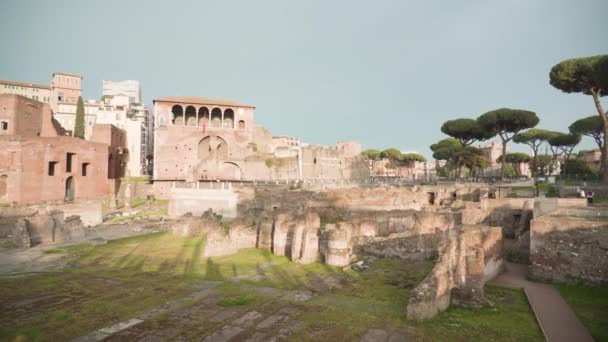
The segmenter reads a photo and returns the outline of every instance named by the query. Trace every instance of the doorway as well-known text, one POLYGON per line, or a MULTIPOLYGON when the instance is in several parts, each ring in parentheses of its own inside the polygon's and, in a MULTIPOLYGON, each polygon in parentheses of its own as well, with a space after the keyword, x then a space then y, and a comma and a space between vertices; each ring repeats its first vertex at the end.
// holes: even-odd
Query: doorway
POLYGON ((74 181, 72 176, 71 176, 66 179, 65 188, 65 200, 69 202, 73 201, 74 199, 75 190, 74 187, 74 181))

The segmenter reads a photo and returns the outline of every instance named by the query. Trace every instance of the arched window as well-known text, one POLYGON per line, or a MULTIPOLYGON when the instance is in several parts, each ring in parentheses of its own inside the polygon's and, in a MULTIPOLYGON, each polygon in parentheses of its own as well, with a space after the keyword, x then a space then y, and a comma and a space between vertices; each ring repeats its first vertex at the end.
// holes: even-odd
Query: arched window
POLYGON ((238 128, 240 129, 244 129, 245 127, 245 121, 243 120, 239 120, 238 124, 238 128))
POLYGON ((198 111, 198 126, 201 126, 201 128, 204 124, 207 128, 209 125, 209 111, 207 107, 200 107, 198 111))
POLYGON ((229 108, 224 111, 223 126, 223 128, 229 128, 233 129, 234 127, 234 112, 233 110, 229 108))
POLYGON ((165 118, 164 116, 160 116, 159 121, 159 127, 165 127, 166 125, 165 118))
POLYGON ((184 125, 184 115, 183 108, 179 105, 174 105, 172 108, 172 124, 175 125, 184 125))
POLYGON ((221 109, 216 107, 216 108, 213 109, 211 113, 211 121, 210 126, 216 128, 218 128, 222 127, 222 113, 221 109))
POLYGON ((196 126, 197 124, 197 113, 196 109, 192 106, 188 106, 185 111, 185 125, 190 126, 196 126))

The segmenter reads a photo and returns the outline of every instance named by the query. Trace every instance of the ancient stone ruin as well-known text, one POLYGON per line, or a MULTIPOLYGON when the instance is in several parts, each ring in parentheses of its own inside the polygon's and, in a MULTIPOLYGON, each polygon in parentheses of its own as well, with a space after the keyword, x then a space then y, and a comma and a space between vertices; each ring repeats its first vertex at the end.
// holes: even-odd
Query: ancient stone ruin
POLYGON ((478 187, 419 187, 409 188, 389 187, 337 189, 318 191, 288 191, 268 189, 243 190, 236 219, 224 220, 210 211, 201 216, 185 215, 172 226, 173 233, 183 236, 207 235, 207 243, 201 255, 208 257, 232 254, 243 248, 257 248, 269 250, 276 255, 285 256, 298 263, 320 262, 337 267, 350 267, 363 255, 397 258, 407 261, 434 259, 436 263, 430 274, 414 290, 407 307, 408 318, 418 320, 431 318, 451 304, 471 306, 486 305, 482 290, 485 282, 500 272, 503 266, 502 228, 479 224, 488 220, 486 190, 478 187))

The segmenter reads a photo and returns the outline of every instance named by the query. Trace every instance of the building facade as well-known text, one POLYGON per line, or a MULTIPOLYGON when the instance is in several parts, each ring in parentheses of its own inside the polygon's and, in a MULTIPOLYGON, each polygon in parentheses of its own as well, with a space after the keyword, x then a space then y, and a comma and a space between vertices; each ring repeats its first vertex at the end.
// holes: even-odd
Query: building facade
POLYGON ((14 94, 19 95, 42 102, 46 103, 50 103, 51 99, 51 87, 47 85, 23 82, 4 80, 0 80, 0 94, 14 94))
POLYGON ((118 95, 104 95, 103 100, 99 105, 99 109, 96 122, 99 124, 110 124, 126 131, 127 145, 129 152, 127 168, 127 172, 130 176, 137 177, 149 174, 151 158, 150 157, 153 153, 150 128, 150 121, 151 116, 148 109, 143 105, 133 102, 131 97, 127 95, 122 94, 118 95))
POLYGON ((70 201, 82 199, 98 199, 109 198, 113 195, 116 185, 115 181, 109 177, 108 162, 114 142, 102 138, 94 142, 63 135, 64 131, 53 117, 49 104, 44 103, 18 95, 2 94, 0 100, 0 126, 7 129, 0 129, 0 203, 30 204, 51 201, 70 201))
POLYGON ((52 111, 59 112, 59 104, 67 103, 68 104, 77 104, 78 98, 82 96, 82 81, 83 77, 79 75, 60 72, 55 72, 52 77, 51 86, 51 99, 50 103, 52 111))
POLYGON ((153 178, 156 197, 166 198, 171 187, 177 182, 221 180, 232 181, 318 179, 330 180, 363 177, 368 170, 361 165, 362 159, 359 155, 353 156, 356 144, 345 142, 338 147, 312 146, 301 143, 298 139, 284 136, 273 136, 265 129, 254 124, 254 106, 231 101, 194 97, 165 97, 154 100, 154 167, 153 178))
POLYGON ((112 96, 125 95, 129 97, 131 103, 142 104, 142 98, 140 82, 136 80, 114 81, 108 81, 104 80, 102 86, 102 96, 112 96))

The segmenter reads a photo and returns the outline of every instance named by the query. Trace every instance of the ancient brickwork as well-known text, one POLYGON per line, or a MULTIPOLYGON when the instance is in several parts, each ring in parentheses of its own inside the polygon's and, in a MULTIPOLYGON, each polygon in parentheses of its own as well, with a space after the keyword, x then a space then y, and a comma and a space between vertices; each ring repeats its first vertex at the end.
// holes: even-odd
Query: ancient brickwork
POLYGON ((451 230, 440 243, 438 250, 438 258, 432 271, 416 288, 412 293, 407 308, 408 319, 423 320, 431 318, 448 307, 450 303, 459 305, 472 306, 479 306, 484 304, 483 287, 486 281, 492 278, 500 272, 503 266, 502 249, 502 231, 500 227, 467 226, 460 229, 451 230))

